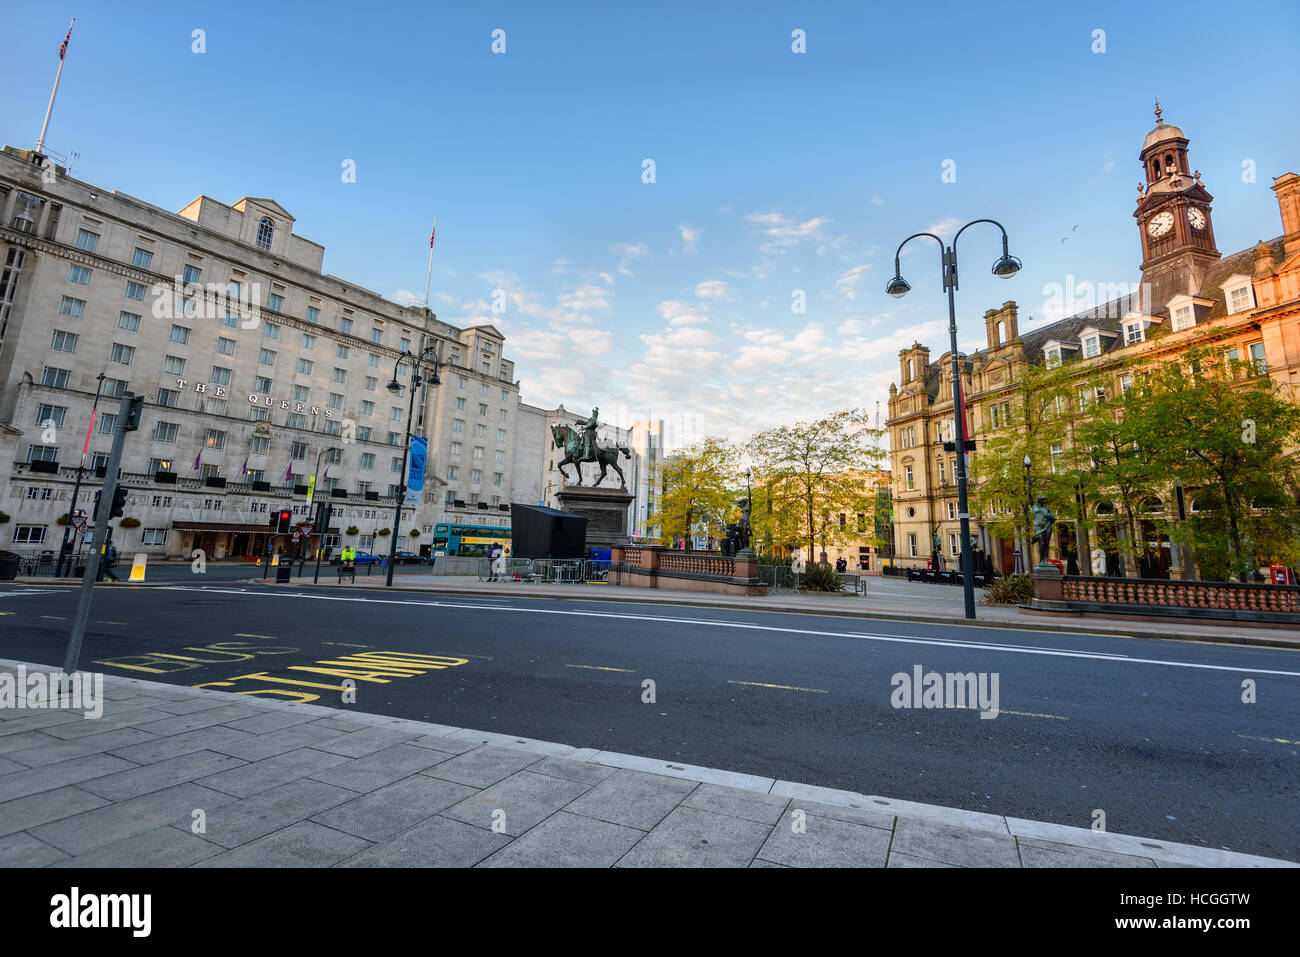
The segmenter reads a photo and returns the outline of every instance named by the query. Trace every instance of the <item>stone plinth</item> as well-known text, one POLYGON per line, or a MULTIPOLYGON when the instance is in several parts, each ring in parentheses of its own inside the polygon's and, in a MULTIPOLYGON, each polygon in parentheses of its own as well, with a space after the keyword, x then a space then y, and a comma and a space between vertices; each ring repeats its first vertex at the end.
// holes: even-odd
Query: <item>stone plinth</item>
POLYGON ((563 510, 587 518, 586 548, 606 549, 628 544, 629 507, 634 497, 631 493, 619 488, 568 486, 559 491, 557 497, 563 510))

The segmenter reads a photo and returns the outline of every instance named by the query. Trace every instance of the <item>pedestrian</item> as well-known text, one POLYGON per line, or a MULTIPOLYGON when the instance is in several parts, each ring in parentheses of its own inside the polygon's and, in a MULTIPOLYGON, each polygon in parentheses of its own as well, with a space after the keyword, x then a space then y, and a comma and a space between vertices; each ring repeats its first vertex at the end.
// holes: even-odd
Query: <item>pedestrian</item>
POLYGON ((120 578, 114 572, 113 567, 118 557, 118 551, 115 545, 110 542, 107 547, 106 552, 105 574, 114 582, 119 582, 120 578))
POLYGON ((354 567, 355 555, 355 549, 350 545, 343 549, 341 558, 343 566, 350 569, 354 567))

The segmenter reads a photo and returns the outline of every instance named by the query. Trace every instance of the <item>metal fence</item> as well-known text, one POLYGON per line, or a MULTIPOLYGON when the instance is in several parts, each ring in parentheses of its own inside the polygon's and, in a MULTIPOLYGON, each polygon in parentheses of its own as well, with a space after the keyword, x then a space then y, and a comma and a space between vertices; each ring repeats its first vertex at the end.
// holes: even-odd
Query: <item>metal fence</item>
MULTIPOLYGON (((797 591, 799 586, 799 576, 787 565, 759 565, 756 570, 760 582, 767 586, 769 594, 785 591, 797 591)), ((838 573, 842 583, 841 591, 857 595, 866 595, 866 577, 861 575, 850 573, 838 573)))
POLYGON ((626 568, 623 564, 615 565, 607 561, 595 561, 576 559, 531 559, 508 558, 502 562, 498 561, 496 569, 492 559, 480 558, 478 568, 478 579, 485 582, 587 584, 608 583, 610 568, 626 568))

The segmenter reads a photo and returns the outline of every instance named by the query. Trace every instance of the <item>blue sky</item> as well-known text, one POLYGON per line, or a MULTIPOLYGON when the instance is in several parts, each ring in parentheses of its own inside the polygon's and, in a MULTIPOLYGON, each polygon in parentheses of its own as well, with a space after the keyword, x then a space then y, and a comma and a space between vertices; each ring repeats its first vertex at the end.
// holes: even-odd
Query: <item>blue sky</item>
POLYGON ((1271 178, 1300 168, 1300 127, 1284 98, 1300 40, 1300 6, 1288 0, 1237 7, 1205 1, 1142 9, 1126 3, 1051 4, 709 3, 275 4, 29 4, 12 9, 0 121, 0 140, 34 146, 69 18, 78 18, 47 144, 60 153, 78 152, 74 176, 176 210, 201 193, 231 203, 245 195, 274 197, 297 218, 295 232, 326 246, 325 269, 393 298, 423 297, 430 225, 439 220, 431 306, 450 323, 492 322, 506 334, 527 402, 600 407, 613 420, 664 416, 680 440, 709 432, 740 439, 759 427, 886 399, 900 348, 917 339, 946 352, 946 311, 935 248, 911 244, 902 265, 914 291, 899 303, 883 295, 896 244, 912 232, 987 216, 1003 221, 1025 270, 1009 281, 988 275, 1000 248, 996 229, 978 226, 962 236, 958 321, 962 349, 983 346, 983 310, 1015 299, 1025 328, 1051 318, 1048 283, 1137 281, 1140 252, 1132 212, 1154 97, 1190 138, 1190 159, 1213 195, 1217 244, 1225 255, 1281 232, 1271 178), (806 53, 792 53, 793 30, 805 30, 806 53), (505 30, 505 53, 491 52, 494 29, 505 30), (356 183, 342 182, 344 161, 356 161, 356 183), (643 183, 643 160, 655 161, 655 183, 643 183), (193 30, 203 30, 206 53, 193 53, 193 30), (1241 181, 1244 161, 1254 160, 1256 182, 1241 181), (940 178, 951 159, 956 182, 940 178), (791 310, 800 289, 807 311, 791 310))

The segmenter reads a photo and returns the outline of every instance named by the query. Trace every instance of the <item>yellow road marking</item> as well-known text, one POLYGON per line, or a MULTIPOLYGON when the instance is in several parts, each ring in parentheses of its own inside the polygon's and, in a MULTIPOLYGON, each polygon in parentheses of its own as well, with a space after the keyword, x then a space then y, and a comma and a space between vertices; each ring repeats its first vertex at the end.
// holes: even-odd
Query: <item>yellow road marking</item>
POLYGON ((633 673, 631 669, 625 669, 609 667, 571 664, 566 664, 565 667, 593 670, 597 670, 614 672, 633 673))
POLYGON ((735 681, 729 680, 728 683, 742 685, 762 687, 787 690, 795 690, 816 693, 828 693, 828 691, 820 689, 815 689, 766 683, 742 681, 735 681))
POLYGON ((275 640, 274 636, 269 636, 244 633, 236 633, 233 637, 248 637, 275 640))
POLYGON ((13 612, 1 611, 0 612, 0 616, 5 616, 14 614, 13 612))
POLYGON ((1236 733, 1238 737, 1249 740, 1254 740, 1269 743, 1276 743, 1292 745, 1300 744, 1300 741, 1295 741, 1279 738, 1257 737, 1236 733))
POLYGON ((126 622, 102 620, 95 622, 100 624, 121 625, 125 625, 126 622))
MULTIPOLYGON (((1069 720, 1068 717, 1041 713, 1023 712, 999 708, 997 714, 1011 714, 1025 716, 1033 716, 1061 720, 1069 720)), ((967 706, 966 710, 974 710, 981 711, 986 709, 981 709, 976 706, 967 706)))
MULTIPOLYGON (((358 648, 369 648, 369 645, 341 642, 323 642, 323 644, 358 648)), ((261 636, 247 636, 250 637, 263 637, 261 636)))
POLYGON ((61 620, 67 620, 63 617, 59 616, 54 616, 44 615, 40 617, 44 619, 61 620))

